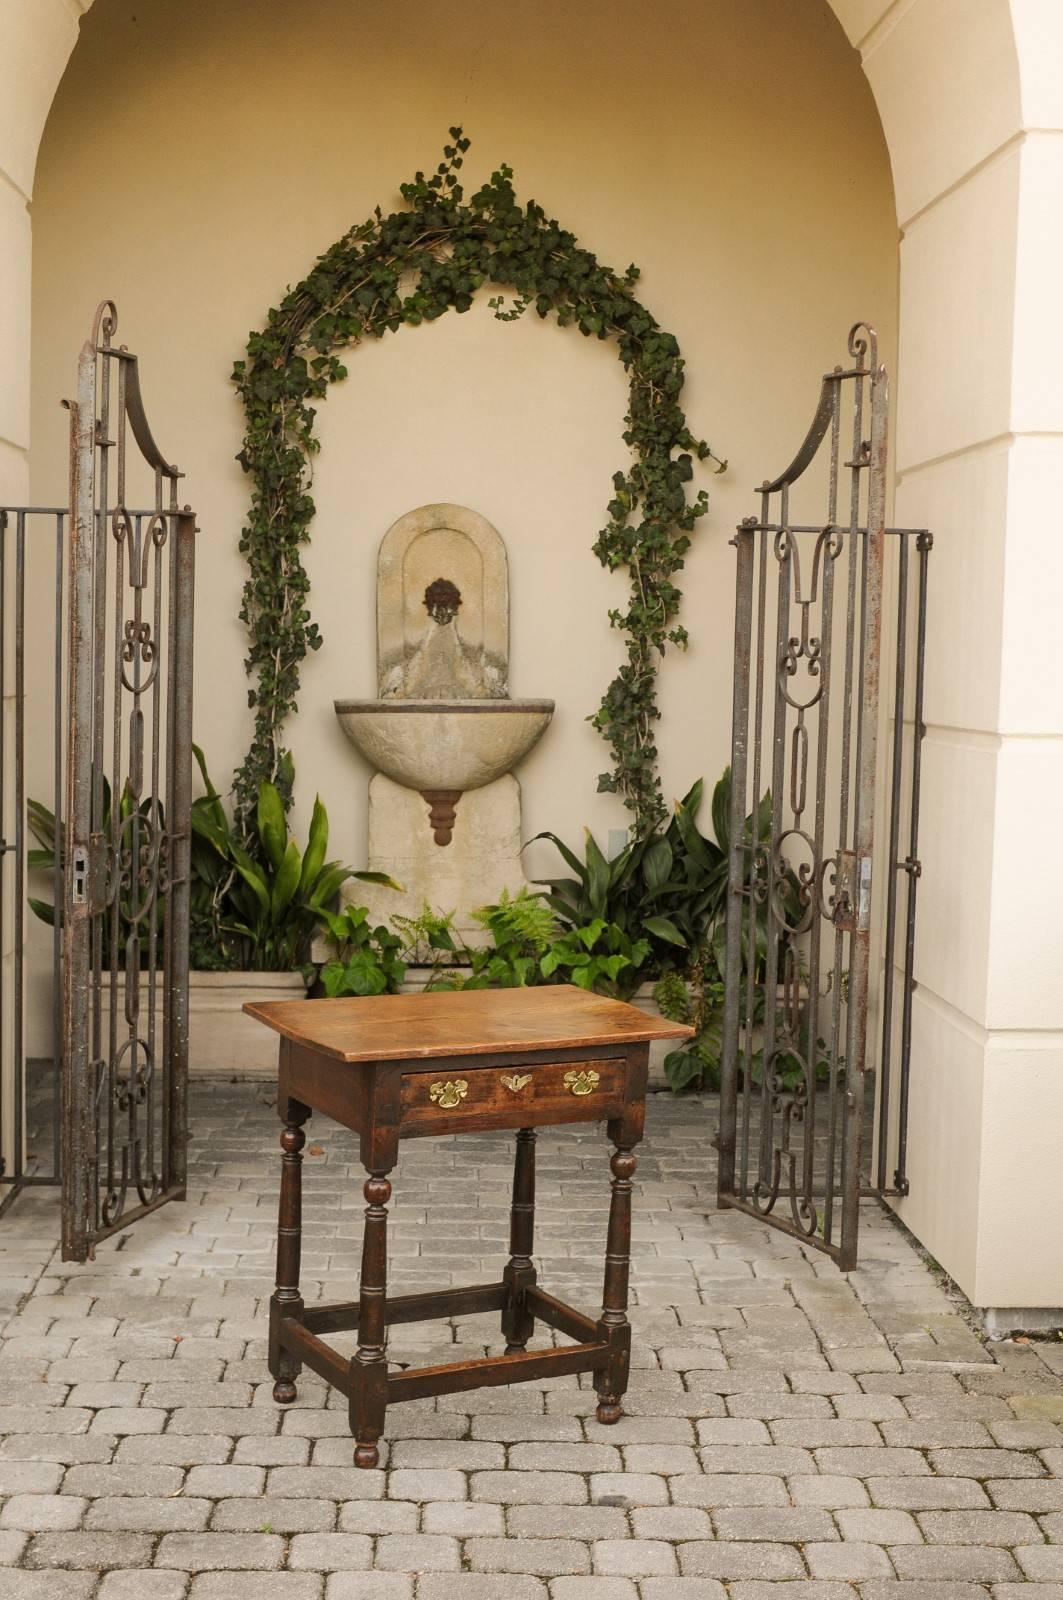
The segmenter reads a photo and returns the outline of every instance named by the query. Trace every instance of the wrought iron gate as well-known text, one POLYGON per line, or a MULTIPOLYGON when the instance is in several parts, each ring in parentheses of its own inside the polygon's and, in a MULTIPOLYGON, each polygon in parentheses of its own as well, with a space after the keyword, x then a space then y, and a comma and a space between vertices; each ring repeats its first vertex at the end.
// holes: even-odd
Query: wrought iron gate
POLYGON ((888 386, 873 330, 859 323, 849 333, 849 363, 826 375, 808 435, 787 471, 761 486, 761 511, 738 528, 731 804, 718 1198, 831 1253, 845 1271, 856 1265, 860 1193, 886 1191, 887 1150, 895 1140, 898 1154, 893 1193, 906 1193, 905 1157, 913 969, 927 560, 931 539, 926 530, 885 528, 888 386), (888 856, 877 868, 888 876, 881 988, 872 983, 872 882, 879 761, 886 539, 899 545, 888 856), (906 663, 912 644, 908 618, 912 566, 917 572, 914 693, 906 738, 906 663), (821 521, 796 520, 790 493, 801 478, 827 507, 821 521), (869 1006, 880 997, 881 1046, 878 1072, 868 1053, 869 1006), (908 883, 903 958, 897 980, 898 881, 908 883), (877 1122, 874 1184, 865 1153, 865 1122, 877 1122), (891 1085, 896 993, 901 993, 897 1083, 891 1085), (899 841, 906 830, 909 848, 902 861, 899 841))
MULTIPOLYGON (((6 1204, 27 1183, 62 1183, 62 1258, 84 1261, 99 1240, 169 1199, 183 1197, 185 1183, 194 515, 177 501, 178 470, 160 454, 144 413, 136 355, 112 343, 118 321, 113 303, 102 303, 79 359, 77 400, 70 403, 70 508, 0 507, 0 600, 11 601, 14 624, 14 793, 4 780, 7 728, 0 729, 0 775, 4 821, 0 868, 14 856, 14 919, 13 1030, 2 1037, 8 1089, 0 1097, 0 1137, 11 1155, 6 1204), (53 922, 54 1062, 27 1062, 24 1049, 24 916, 26 867, 40 870, 50 850, 26 857, 26 823, 33 834, 54 833, 53 903, 29 902, 53 922), (26 795, 26 669, 31 682, 54 672, 53 811, 26 795), (37 612, 26 652, 27 567, 54 565, 54 642, 49 640, 37 612)), ((3 610, 0 606, 0 691, 4 672, 3 610)))
POLYGON ((117 322, 114 304, 104 302, 79 360, 78 400, 71 405, 70 638, 63 951, 63 1259, 84 1259, 97 1241, 169 1199, 183 1198, 185 1187, 194 521, 192 511, 177 501, 178 470, 161 455, 145 418, 136 355, 111 343, 117 322), (130 508, 130 436, 150 474, 154 503, 144 511, 130 508))

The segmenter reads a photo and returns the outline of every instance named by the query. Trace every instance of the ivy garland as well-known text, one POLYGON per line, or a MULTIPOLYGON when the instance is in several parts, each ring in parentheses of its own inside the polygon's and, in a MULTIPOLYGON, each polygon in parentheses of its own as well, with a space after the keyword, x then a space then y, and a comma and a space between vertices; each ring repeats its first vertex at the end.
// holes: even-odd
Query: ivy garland
POLYGON ((627 609, 609 611, 610 623, 625 635, 626 658, 590 720, 611 746, 614 769, 599 776, 598 790, 618 792, 634 815, 636 833, 646 833, 664 814, 653 728, 658 716, 656 668, 668 642, 684 648, 688 635, 676 621, 681 595, 675 583, 696 522, 707 510, 707 492, 688 498, 694 459, 715 459, 707 443, 692 434, 680 405, 684 366, 675 337, 664 331, 633 293, 640 272, 632 265, 622 275, 603 265, 534 203, 517 204, 510 168, 503 165, 467 203, 457 176, 470 141, 455 127, 435 174, 400 186, 406 209, 384 216, 380 210, 333 245, 252 336, 232 375, 246 410, 246 432, 239 460, 253 481, 250 510, 239 545, 249 567, 240 614, 252 638, 245 666, 256 684, 248 693, 255 717, 252 745, 233 782, 237 813, 249 817, 262 779, 286 782, 280 739, 284 720, 296 707, 300 663, 322 640, 308 609, 308 580, 301 557, 315 509, 311 494, 315 402, 326 398, 329 385, 347 375, 337 352, 370 338, 435 319, 451 308, 464 313, 485 282, 514 292, 510 306, 499 296, 489 302, 499 321, 514 321, 529 308, 599 339, 614 337, 631 385, 624 437, 634 460, 614 476, 607 523, 592 548, 605 568, 627 570, 631 586, 627 609))

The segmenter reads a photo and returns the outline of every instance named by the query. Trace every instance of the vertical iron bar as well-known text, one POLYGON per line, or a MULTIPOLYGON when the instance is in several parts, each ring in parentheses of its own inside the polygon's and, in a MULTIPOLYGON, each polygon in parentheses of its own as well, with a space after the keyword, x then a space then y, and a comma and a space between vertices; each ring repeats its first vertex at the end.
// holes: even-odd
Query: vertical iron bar
POLYGON ((177 531, 175 624, 172 641, 173 722, 167 734, 173 757, 173 790, 170 815, 171 841, 171 934, 167 1000, 169 1020, 169 1181, 179 1196, 184 1197, 186 1182, 188 1043, 188 1002, 191 830, 192 747, 195 518, 186 506, 176 518, 177 531))
MULTIPOLYGON (((774 1135, 774 1117, 772 1083, 778 1000, 780 921, 775 905, 777 856, 780 846, 786 745, 787 701, 782 681, 782 664, 785 658, 789 624, 791 583, 795 534, 788 532, 789 506, 789 485, 784 483, 780 491, 779 527, 774 554, 779 566, 777 593, 776 643, 771 665, 774 694, 772 733, 772 817, 767 866, 766 921, 767 925, 764 986, 763 1055, 761 1094, 761 1181, 772 1182, 772 1146, 774 1135)), ((754 801, 754 818, 756 814, 757 797, 754 801)))
MULTIPOLYGON (((8 546, 8 513, 0 509, 0 939, 3 939, 3 915, 5 911, 3 891, 8 875, 8 832, 5 801, 8 790, 6 759, 8 752, 8 722, 3 704, 6 689, 5 656, 8 645, 6 638, 6 611, 8 607, 8 585, 6 581, 6 550, 8 546)), ((5 984, 0 981, 0 1160, 3 1160, 3 1102, 7 1093, 3 1077, 3 1056, 8 1040, 6 1033, 5 984)), ((10 1127, 14 1142, 11 1148, 11 1164, 16 1182, 22 1169, 22 1140, 17 1116, 10 1127)), ((19 1064, 14 1063, 14 1094, 18 1095, 19 1064)))
MULTIPOLYGON (((757 867, 764 703, 764 653, 766 641, 767 567, 767 534, 762 527, 753 535, 757 566, 757 630, 754 663, 755 681, 752 794, 744 793, 741 826, 744 831, 746 803, 751 806, 751 829, 748 847, 748 950, 751 956, 747 963, 745 1023, 743 1033, 743 1102, 741 1194, 745 1200, 749 1192, 748 1176, 752 1104, 754 1037, 757 985, 756 962, 758 903, 754 889, 757 867)), ((770 493, 761 489, 761 525, 766 524, 770 515, 770 493)))
POLYGON ((850 948, 846 1075, 847 1116, 840 1265, 844 1271, 855 1268, 858 1232, 869 971, 871 874, 874 839, 874 807, 877 758, 881 631, 881 600, 884 544, 887 431, 886 426, 887 382, 871 344, 871 432, 868 465, 866 576, 862 596, 861 639, 862 690, 857 741, 857 782, 854 833, 856 906, 850 948))
POLYGON ((885 864, 887 903, 884 941, 880 1065, 878 1091, 877 1188, 885 1190, 886 1184, 891 1054, 893 1026, 894 956, 896 939, 898 872, 902 869, 898 856, 904 739, 904 707, 907 640, 908 534, 901 534, 898 567, 898 595, 888 851, 885 864))
POLYGON ((737 1067, 742 968, 742 922, 744 914, 747 885, 747 859, 744 841, 744 824, 749 732, 749 687, 755 533, 744 523, 736 533, 737 556, 728 880, 726 919, 727 944, 721 1077, 718 1183, 718 1204, 734 1192, 737 1125, 737 1067))
POLYGON ((23 1019, 24 989, 25 825, 25 770, 24 715, 25 685, 25 536, 26 512, 19 512, 16 525, 15 586, 15 743, 14 834, 15 863, 14 884, 14 942, 13 1049, 15 1080, 15 1124, 18 1131, 16 1181, 23 1176, 24 1162, 23 1137, 25 1068, 23 1019))
POLYGON ((95 493, 95 348, 91 340, 83 347, 79 363, 78 400, 71 408, 71 515, 70 534, 68 754, 64 892, 63 1031, 63 1176, 62 1259, 86 1261, 95 1224, 94 1153, 95 1147, 94 1086, 90 1081, 89 1031, 86 1026, 89 991, 92 919, 86 881, 92 817, 92 776, 94 672, 93 548, 96 536, 95 493))
POLYGON ((905 864, 908 875, 900 1052, 900 1080, 898 1114, 898 1162, 894 1177, 894 1186, 901 1195, 908 1195, 910 1187, 906 1170, 912 1018, 917 888, 921 865, 918 857, 922 746, 926 731, 923 719, 928 563, 928 557, 933 541, 930 533, 924 532, 917 537, 918 567, 918 587, 911 789, 908 858, 905 864))
POLYGON ((61 512, 56 514, 55 551, 55 581, 56 585, 53 714, 53 812, 55 820, 55 834, 53 864, 52 989, 52 1177, 57 1180, 61 1177, 61 1102, 62 1040, 62 931, 63 897, 64 700, 63 687, 64 653, 64 592, 66 549, 66 516, 61 512))
MULTIPOLYGON (((817 705, 815 799, 813 838, 811 924, 805 1050, 808 1067, 808 1088, 804 1156, 804 1199, 811 1210, 815 1173, 815 1140, 818 1127, 816 1117, 819 1059, 819 991, 822 956, 822 879, 833 654, 834 569, 841 425, 841 383, 836 379, 833 385, 827 525, 821 537, 820 552, 822 558, 820 646, 819 664, 821 687, 817 705)), ((813 586, 815 581, 815 560, 813 564, 813 586)))

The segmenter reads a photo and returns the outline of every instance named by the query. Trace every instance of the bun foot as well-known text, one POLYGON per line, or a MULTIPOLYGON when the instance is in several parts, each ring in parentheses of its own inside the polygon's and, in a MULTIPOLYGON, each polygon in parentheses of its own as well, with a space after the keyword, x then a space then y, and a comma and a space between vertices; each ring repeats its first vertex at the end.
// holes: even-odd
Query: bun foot
POLYGON ((273 1398, 276 1403, 285 1405, 293 1403, 297 1397, 297 1389, 294 1381, 281 1379, 275 1382, 273 1389, 273 1398))
POLYGON ((526 1345, 522 1343, 510 1343, 505 1346, 504 1354, 507 1356, 524 1353, 526 1352, 526 1345))
POLYGON ((379 1460, 379 1452, 376 1444, 357 1444, 354 1453, 354 1463, 357 1468, 376 1468, 379 1460))
POLYGON ((602 1397, 596 1409, 596 1417, 599 1424, 610 1425, 617 1423, 622 1417, 622 1407, 619 1399, 612 1397, 602 1397))

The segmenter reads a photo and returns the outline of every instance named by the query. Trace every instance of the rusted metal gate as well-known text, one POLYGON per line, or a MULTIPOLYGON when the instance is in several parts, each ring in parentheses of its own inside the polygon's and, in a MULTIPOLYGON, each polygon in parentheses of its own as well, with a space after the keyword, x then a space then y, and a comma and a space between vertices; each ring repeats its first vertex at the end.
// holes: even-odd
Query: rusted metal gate
POLYGON ((917 840, 929 533, 921 529, 885 528, 888 386, 873 330, 859 323, 849 334, 847 363, 825 375, 809 434, 787 470, 762 486, 760 512, 738 528, 731 810, 718 1198, 832 1254, 846 1271, 856 1265, 860 1194, 908 1192, 905 1164, 917 880, 917 840), (893 672, 888 849, 876 857, 876 804, 886 771, 879 759, 886 554, 894 545, 893 672), (800 492, 826 508, 821 518, 797 520, 791 491, 804 478, 800 492), (884 928, 873 918, 875 874, 887 890, 884 928), (900 941, 899 880, 906 883, 904 939, 900 941), (898 1160, 892 1186, 885 1183, 890 1149, 898 1160))
MULTIPOLYGON (((14 1037, 10 1042, 13 1090, 6 1097, 9 1198, 27 1183, 62 1183, 62 1252, 65 1260, 86 1260, 97 1242, 168 1200, 185 1195, 194 516, 177 498, 180 473, 159 451, 144 413, 137 356, 113 342, 118 322, 113 303, 103 302, 79 358, 77 396, 70 409, 70 503, 66 508, 0 508, 4 555, 14 532, 16 649, 14 829, 15 905, 14 1037), (35 669, 54 672, 54 1063, 27 1062, 23 1045, 23 913, 25 878, 25 683, 35 669), (27 552, 43 557, 55 546, 54 642, 42 631, 25 640, 27 552), (27 1103, 41 1113, 27 1136, 27 1103)), ((31 799, 29 828, 40 837, 42 808, 31 799)))

